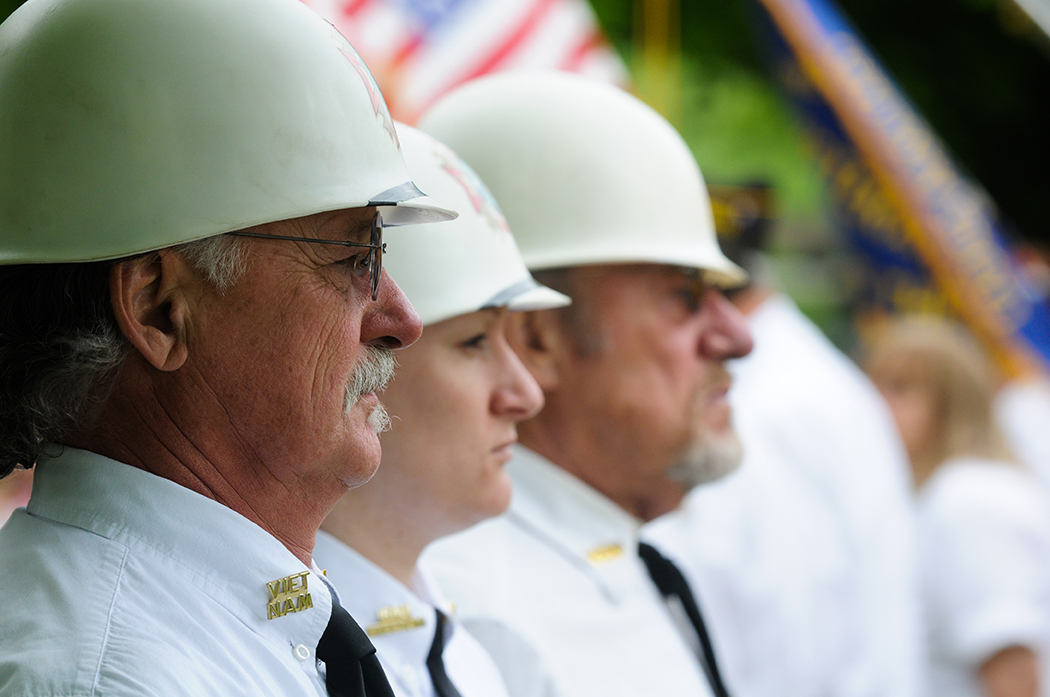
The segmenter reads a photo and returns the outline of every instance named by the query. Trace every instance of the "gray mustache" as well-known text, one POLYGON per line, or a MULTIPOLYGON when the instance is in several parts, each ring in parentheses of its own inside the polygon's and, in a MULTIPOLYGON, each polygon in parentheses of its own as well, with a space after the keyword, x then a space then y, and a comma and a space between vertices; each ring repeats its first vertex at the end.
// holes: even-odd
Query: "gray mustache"
POLYGON ((394 353, 391 349, 380 346, 366 346, 365 351, 346 388, 344 404, 344 411, 349 411, 360 399, 365 393, 382 391, 394 377, 396 366, 396 361, 394 353))

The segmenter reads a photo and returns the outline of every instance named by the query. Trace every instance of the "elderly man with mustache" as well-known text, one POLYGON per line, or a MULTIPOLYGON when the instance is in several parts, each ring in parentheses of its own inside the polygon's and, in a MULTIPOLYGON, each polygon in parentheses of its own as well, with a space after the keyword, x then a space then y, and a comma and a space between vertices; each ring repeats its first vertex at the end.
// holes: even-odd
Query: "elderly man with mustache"
POLYGON ((32 498, 0 531, 0 588, 10 603, 0 617, 0 694, 387 695, 391 692, 370 644, 311 560, 317 529, 338 498, 373 475, 380 461, 379 432, 386 422, 376 395, 392 374, 391 350, 411 344, 420 334, 420 320, 398 287, 382 272, 382 227, 453 217, 424 198, 408 177, 391 118, 374 82, 348 41, 296 0, 30 0, 0 26, 0 123, 10 136, 0 141, 0 475, 36 465, 32 498))

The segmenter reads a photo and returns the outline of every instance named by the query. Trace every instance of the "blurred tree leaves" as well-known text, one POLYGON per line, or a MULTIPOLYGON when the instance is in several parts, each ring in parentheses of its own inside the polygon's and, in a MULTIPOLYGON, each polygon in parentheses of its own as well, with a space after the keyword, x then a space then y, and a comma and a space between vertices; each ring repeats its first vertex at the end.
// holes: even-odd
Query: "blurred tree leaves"
MULTIPOLYGON (((809 225, 824 214, 824 184, 805 148, 799 126, 767 78, 753 42, 746 6, 739 0, 705 0, 697 2, 685 1, 680 4, 681 45, 680 102, 671 109, 654 102, 686 137, 709 183, 738 183, 759 178, 775 185, 779 209, 788 220, 805 220, 809 225)), ((638 82, 635 89, 643 99, 649 98, 644 71, 638 70, 641 50, 634 27, 644 19, 638 16, 643 0, 592 0, 595 11, 613 42, 631 66, 638 82)))

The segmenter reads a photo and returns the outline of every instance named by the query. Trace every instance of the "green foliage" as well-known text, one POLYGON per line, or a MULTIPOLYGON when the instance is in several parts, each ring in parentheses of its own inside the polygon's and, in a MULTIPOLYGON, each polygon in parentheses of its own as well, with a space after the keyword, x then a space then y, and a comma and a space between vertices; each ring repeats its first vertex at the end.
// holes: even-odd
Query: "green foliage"
MULTIPOLYGON (((1050 248, 1050 229, 1042 200, 1050 185, 1050 41, 1033 26, 1011 0, 837 0, 839 4, 911 100, 945 142, 960 164, 988 190, 1007 218, 1026 239, 1050 248)), ((736 177, 752 166, 755 175, 769 176, 787 185, 781 193, 787 210, 809 210, 815 200, 812 167, 804 162, 793 128, 783 123, 785 111, 771 104, 778 99, 758 59, 749 27, 748 8, 758 0, 680 0, 681 42, 684 81, 682 129, 709 177, 736 177)), ((635 9, 643 0, 591 0, 614 44, 629 55, 635 9)))
MULTIPOLYGON (((765 73, 754 43, 745 4, 737 0, 705 0, 698 2, 681 2, 681 101, 675 113, 666 114, 687 140, 709 182, 735 184, 760 179, 775 185, 780 215, 810 219, 821 217, 825 201, 823 180, 806 152, 799 127, 765 73)), ((595 11, 613 43, 631 65, 634 47, 632 40, 635 5, 631 0, 592 0, 595 11)), ((646 97, 645 85, 639 85, 640 96, 646 97)))
POLYGON ((820 218, 825 203, 823 181, 812 159, 806 151, 799 126, 780 98, 763 78, 750 70, 735 66, 710 68, 694 63, 684 69, 682 117, 676 125, 691 147, 707 179, 713 183, 741 183, 758 178, 768 180, 777 189, 780 213, 790 217, 820 218))

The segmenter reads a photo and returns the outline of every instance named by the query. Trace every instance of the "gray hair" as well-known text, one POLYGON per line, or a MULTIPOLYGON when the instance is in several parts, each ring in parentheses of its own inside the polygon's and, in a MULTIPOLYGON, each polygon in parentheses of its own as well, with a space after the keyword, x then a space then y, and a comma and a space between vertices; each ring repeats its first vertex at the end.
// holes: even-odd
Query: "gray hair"
MULTIPOLYGON (((109 291, 110 270, 127 259, 99 262, 0 266, 0 479, 18 467, 29 468, 37 462, 46 443, 54 443, 92 423, 115 385, 130 348, 114 318, 109 291)), ((171 248, 220 291, 235 283, 247 266, 246 246, 236 237, 221 235, 171 248)))
POLYGON ((233 285, 244 273, 248 265, 247 244, 244 238, 231 235, 219 235, 176 246, 173 250, 183 257, 197 272, 202 274, 213 286, 221 292, 233 285))

